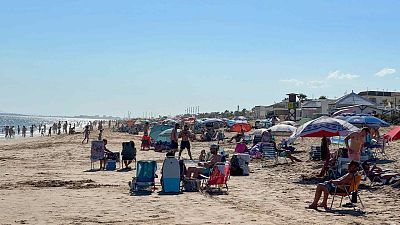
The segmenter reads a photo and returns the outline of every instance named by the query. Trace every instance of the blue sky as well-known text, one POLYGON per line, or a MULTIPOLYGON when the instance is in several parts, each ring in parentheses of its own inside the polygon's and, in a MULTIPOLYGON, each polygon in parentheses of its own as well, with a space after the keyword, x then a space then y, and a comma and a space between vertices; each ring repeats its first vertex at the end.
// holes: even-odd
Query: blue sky
POLYGON ((300 92, 316 97, 323 95, 330 97, 338 97, 352 90, 356 92, 367 89, 400 90, 400 1, 206 1, 106 1, 96 0, 68 1, 50 0, 28 1, 1 1, 0 13, 0 89, 3 95, 0 99, 0 111, 7 112, 60 115, 93 114, 107 114, 122 116, 129 110, 136 116, 142 116, 144 112, 158 114, 182 114, 187 106, 200 106, 201 111, 221 111, 227 109, 234 110, 237 105, 248 109, 255 105, 265 105, 282 100, 288 92, 300 92))

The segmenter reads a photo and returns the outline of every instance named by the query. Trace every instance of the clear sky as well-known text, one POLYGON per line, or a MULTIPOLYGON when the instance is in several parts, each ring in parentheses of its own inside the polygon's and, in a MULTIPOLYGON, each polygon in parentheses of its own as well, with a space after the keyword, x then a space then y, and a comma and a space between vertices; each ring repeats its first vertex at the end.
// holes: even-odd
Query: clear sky
POLYGON ((213 0, 151 1, 52 0, 1 1, 0 14, 0 111, 6 112, 59 115, 93 114, 123 116, 129 110, 133 115, 142 116, 144 112, 159 114, 182 114, 187 106, 200 106, 200 111, 221 111, 227 109, 234 110, 237 105, 248 109, 255 105, 265 105, 280 101, 288 92, 302 92, 311 97, 327 96, 332 98, 342 96, 345 92, 377 89, 400 90, 400 1, 310 1, 265 1, 217 1, 213 0))

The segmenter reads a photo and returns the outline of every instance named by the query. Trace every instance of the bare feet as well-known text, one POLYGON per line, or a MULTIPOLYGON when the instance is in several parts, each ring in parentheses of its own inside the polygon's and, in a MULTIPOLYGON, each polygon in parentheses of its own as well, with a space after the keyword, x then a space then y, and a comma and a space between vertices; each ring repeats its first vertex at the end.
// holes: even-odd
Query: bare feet
POLYGON ((316 210, 318 206, 316 204, 312 204, 307 207, 310 209, 315 209, 316 210))
POLYGON ((324 204, 322 203, 317 206, 319 207, 323 207, 326 211, 328 209, 327 204, 324 204))

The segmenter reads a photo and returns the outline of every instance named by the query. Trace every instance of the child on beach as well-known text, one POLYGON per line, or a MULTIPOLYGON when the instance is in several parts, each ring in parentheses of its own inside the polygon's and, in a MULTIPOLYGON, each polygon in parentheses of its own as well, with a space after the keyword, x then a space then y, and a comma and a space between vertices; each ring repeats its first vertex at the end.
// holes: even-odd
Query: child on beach
POLYGON ((89 128, 88 124, 87 127, 86 125, 83 133, 84 134, 84 138, 82 142, 82 145, 86 139, 86 143, 88 143, 90 134, 89 128))

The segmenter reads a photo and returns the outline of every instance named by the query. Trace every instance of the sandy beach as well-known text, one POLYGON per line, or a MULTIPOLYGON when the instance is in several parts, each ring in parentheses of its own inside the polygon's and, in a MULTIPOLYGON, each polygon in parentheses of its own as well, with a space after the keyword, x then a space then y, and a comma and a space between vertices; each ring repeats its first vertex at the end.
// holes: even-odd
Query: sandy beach
MULTIPOLYGON (((363 184, 361 195, 365 208, 362 212, 355 212, 351 209, 338 208, 339 201, 335 202, 334 211, 318 211, 306 209, 313 197, 317 180, 306 178, 319 171, 322 164, 308 160, 307 151, 310 145, 319 143, 319 139, 309 139, 299 140, 296 146, 299 150, 295 155, 304 161, 299 163, 282 163, 262 168, 260 162, 251 162, 250 167, 253 172, 247 177, 231 177, 229 195, 211 195, 204 193, 183 193, 179 195, 163 195, 159 193, 160 187, 150 196, 130 196, 128 184, 135 171, 126 172, 106 171, 90 172, 90 163, 89 159, 90 145, 80 143, 82 138, 81 134, 50 137, 0 141, 0 224, 178 224, 389 224, 400 224, 400 189, 389 186, 379 186, 369 187, 367 182, 363 184)), ((108 149, 120 152, 122 141, 134 140, 138 147, 140 137, 106 130, 105 135, 109 142, 108 149)), ((400 164, 397 159, 400 155, 400 143, 392 143, 387 149, 389 160, 380 166, 400 171, 400 164)), ((157 160, 160 169, 165 154, 151 151, 138 151, 138 160, 147 159, 157 160)), ((210 143, 193 142, 194 156, 198 156, 201 150, 206 148, 210 143)), ((229 152, 233 152, 233 145, 225 144, 224 148, 229 152)), ((188 158, 184 151, 184 157, 188 158)))

